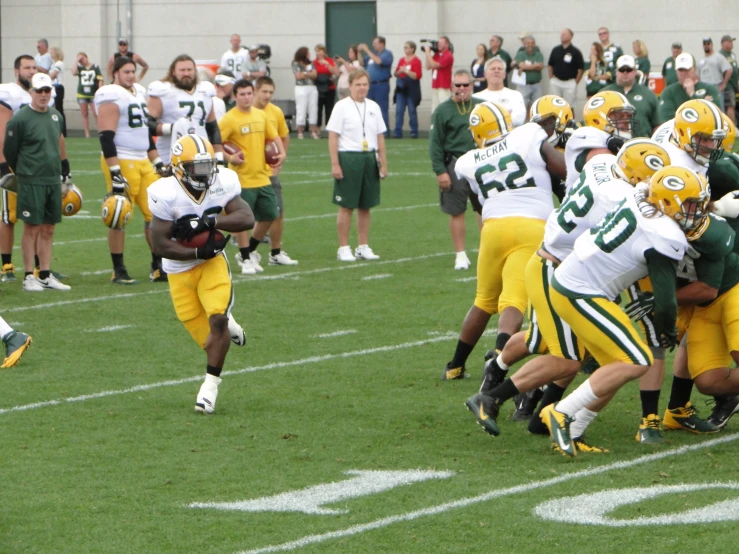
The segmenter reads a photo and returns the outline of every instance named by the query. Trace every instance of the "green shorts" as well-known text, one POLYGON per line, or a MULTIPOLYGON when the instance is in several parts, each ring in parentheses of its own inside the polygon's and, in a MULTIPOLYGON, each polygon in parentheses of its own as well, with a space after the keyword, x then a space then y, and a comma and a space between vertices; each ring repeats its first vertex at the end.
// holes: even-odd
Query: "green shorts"
POLYGON ((339 152, 339 161, 343 174, 343 180, 334 180, 333 203, 348 209, 370 209, 380 204, 380 184, 379 167, 374 152, 339 152))
POLYGON ((270 176, 270 181, 274 191, 276 197, 279 210, 279 214, 284 214, 284 205, 282 193, 282 186, 278 176, 270 176))
POLYGON ((17 218, 29 224, 35 225, 46 224, 59 224, 62 218, 61 199, 61 183, 54 185, 31 185, 23 184, 18 187, 16 212, 17 218))
POLYGON ((251 208, 256 221, 275 221, 279 216, 279 209, 277 200, 272 184, 254 188, 242 188, 240 196, 251 208))

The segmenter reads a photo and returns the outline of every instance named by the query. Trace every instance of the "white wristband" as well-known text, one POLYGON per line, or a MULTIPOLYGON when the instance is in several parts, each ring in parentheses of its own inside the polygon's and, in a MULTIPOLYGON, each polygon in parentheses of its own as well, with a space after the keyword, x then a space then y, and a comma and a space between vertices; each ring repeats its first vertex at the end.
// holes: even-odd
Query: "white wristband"
POLYGON ((114 172, 120 172, 120 165, 115 165, 113 166, 109 166, 109 169, 111 173, 114 172))
POLYGON ((173 124, 162 124, 162 126, 161 130, 162 136, 166 136, 171 135, 172 125, 173 124))

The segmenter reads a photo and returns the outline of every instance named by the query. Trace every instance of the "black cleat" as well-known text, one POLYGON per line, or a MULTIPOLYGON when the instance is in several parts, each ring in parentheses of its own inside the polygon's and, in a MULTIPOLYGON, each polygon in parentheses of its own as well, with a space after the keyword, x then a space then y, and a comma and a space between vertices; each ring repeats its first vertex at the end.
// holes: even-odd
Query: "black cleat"
POLYGON ((477 394, 472 396, 465 401, 465 405, 475 417, 478 424, 483 427, 486 433, 493 436, 498 436, 500 431, 497 425, 497 419, 499 412, 499 405, 496 400, 483 394, 477 394))
POLYGON ((543 396, 543 391, 539 388, 535 388, 537 389, 513 396, 516 408, 512 416, 513 421, 528 421, 536 410, 536 406, 543 396))
POLYGON ((486 354, 483 372, 483 379, 480 387, 479 392, 484 394, 488 393, 499 385, 505 380, 508 371, 504 371, 497 365, 497 353, 494 351, 490 351, 486 354), (489 352, 493 352, 493 357, 488 357, 489 352))
POLYGON ((134 285, 138 283, 138 281, 130 277, 125 266, 115 269, 112 275, 111 280, 112 283, 122 285, 134 285))
POLYGON ((714 407, 707 421, 720 429, 727 425, 729 419, 736 413, 739 412, 739 396, 721 396, 713 398, 713 402, 711 399, 707 400, 707 404, 714 403, 714 407))
POLYGON ((465 368, 464 366, 458 367, 452 367, 451 362, 446 365, 441 377, 442 380, 454 380, 463 379, 467 377, 465 368))

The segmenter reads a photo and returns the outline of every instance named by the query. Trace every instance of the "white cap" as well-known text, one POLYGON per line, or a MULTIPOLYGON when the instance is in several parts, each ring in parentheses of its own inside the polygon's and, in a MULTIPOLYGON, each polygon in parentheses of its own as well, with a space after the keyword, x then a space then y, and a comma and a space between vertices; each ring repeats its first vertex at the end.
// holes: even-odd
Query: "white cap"
POLYGON ((675 69, 690 69, 694 67, 694 61, 692 55, 687 53, 683 53, 678 55, 675 61, 675 69))
POLYGON ((231 84, 231 85, 235 84, 236 80, 235 78, 227 75, 216 75, 214 80, 217 85, 221 86, 225 86, 231 84))
POLYGON ((257 44, 251 44, 253 45, 249 46, 249 50, 252 51, 259 50, 259 45, 257 44))
POLYGON ((616 68, 619 69, 622 67, 626 67, 635 68, 636 64, 634 57, 630 55, 622 55, 617 59, 616 68))
POLYGON ((49 87, 53 87, 52 80, 48 74, 42 73, 37 73, 33 75, 31 83, 31 89, 36 90, 42 88, 49 87))

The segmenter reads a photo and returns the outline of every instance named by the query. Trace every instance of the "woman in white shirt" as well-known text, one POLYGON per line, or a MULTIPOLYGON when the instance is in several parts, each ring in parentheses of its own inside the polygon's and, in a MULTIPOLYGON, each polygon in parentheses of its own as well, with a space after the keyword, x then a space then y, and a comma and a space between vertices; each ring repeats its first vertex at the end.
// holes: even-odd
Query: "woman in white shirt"
POLYGON ((61 114, 63 119, 62 124, 62 133, 66 138, 67 132, 66 117, 64 111, 64 88, 63 83, 64 61, 64 54, 62 49, 57 46, 52 46, 49 51, 53 62, 48 73, 51 78, 56 94, 55 103, 54 108, 61 114))
POLYGON ((348 97, 350 95, 349 84, 349 75, 358 69, 362 67, 362 61, 358 54, 358 45, 350 45, 348 52, 348 59, 345 59, 337 55, 336 59, 339 66, 340 74, 339 79, 337 84, 338 100, 348 97))
POLYGON ((297 139, 303 139, 303 133, 306 122, 306 116, 307 114, 312 134, 316 139, 318 136, 317 116, 318 114, 318 92, 315 83, 317 76, 317 72, 313 64, 309 58, 309 51, 307 47, 301 47, 296 52, 292 64, 292 68, 295 78, 295 83, 296 121, 298 133, 297 139))

